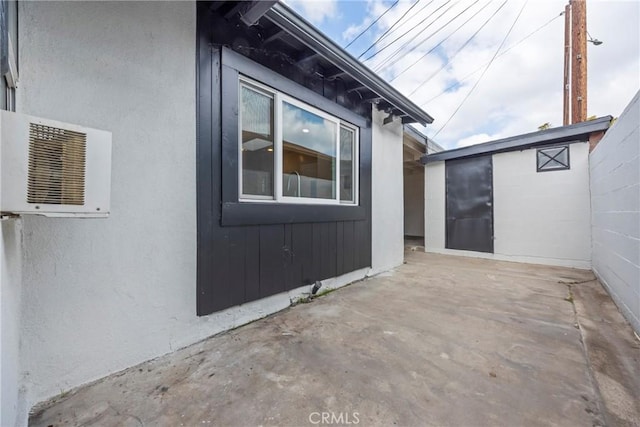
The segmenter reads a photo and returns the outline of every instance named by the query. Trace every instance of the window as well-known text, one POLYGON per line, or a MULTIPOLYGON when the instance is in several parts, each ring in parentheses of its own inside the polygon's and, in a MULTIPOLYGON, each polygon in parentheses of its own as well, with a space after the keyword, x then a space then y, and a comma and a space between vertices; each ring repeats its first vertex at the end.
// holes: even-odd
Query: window
POLYGON ((274 173, 274 100, 272 95, 260 91, 256 88, 242 85, 241 94, 241 142, 242 186, 241 195, 246 197, 273 199, 274 187, 273 181, 274 173))
POLYGON ((569 146, 559 146, 557 147, 541 148, 537 150, 537 172, 570 169, 569 158, 569 146))
POLYGON ((269 201, 310 204, 357 204, 358 128, 326 113, 281 93, 253 82, 242 79, 240 83, 240 199, 244 201, 269 201))

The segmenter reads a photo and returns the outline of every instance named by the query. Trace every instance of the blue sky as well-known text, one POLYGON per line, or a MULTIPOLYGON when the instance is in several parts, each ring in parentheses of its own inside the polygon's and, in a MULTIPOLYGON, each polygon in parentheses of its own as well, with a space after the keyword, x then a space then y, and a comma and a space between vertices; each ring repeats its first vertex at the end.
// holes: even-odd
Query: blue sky
MULTIPOLYGON (((428 128, 418 128, 449 149, 534 131, 548 121, 553 127, 562 125, 562 86, 564 17, 560 16, 567 1, 555 0, 510 0, 503 4, 503 0, 418 0, 419 2, 367 56, 374 53, 399 36, 399 40, 366 63, 436 119, 428 128), (383 60, 404 45, 387 63, 383 60), (417 61, 415 65, 397 77, 404 70, 417 61), (424 85, 420 86, 429 76, 434 76, 424 85), (459 86, 446 89, 459 81, 459 86), (487 67, 494 54, 496 59, 487 67)), ((588 114, 598 116, 609 115, 618 116, 640 87, 640 38, 637 33, 640 20, 640 1, 592 1, 587 3, 588 30, 593 37, 605 41, 601 46, 588 45, 588 114)), ((343 47, 395 1, 389 0, 285 0, 289 5, 343 47)), ((356 57, 379 36, 394 25, 417 0, 402 0, 347 50, 356 57)))

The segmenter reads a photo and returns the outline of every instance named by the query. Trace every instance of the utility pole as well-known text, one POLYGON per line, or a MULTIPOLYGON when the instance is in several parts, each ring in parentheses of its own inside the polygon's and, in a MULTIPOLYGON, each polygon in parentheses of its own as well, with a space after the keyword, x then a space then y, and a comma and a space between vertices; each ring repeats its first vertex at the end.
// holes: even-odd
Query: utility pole
POLYGON ((571 54, 571 9, 569 3, 565 7, 564 15, 565 19, 564 44, 564 55, 563 88, 563 126, 569 125, 571 121, 571 111, 570 106, 571 100, 570 96, 571 92, 570 84, 571 54))
POLYGON ((563 110, 563 124, 566 125, 585 121, 587 117, 587 51, 586 47, 587 41, 586 18, 586 0, 570 0, 565 9, 565 32, 564 65, 563 110))
POLYGON ((586 0, 571 0, 572 50, 571 80, 572 94, 571 93, 572 101, 571 109, 572 123, 577 123, 585 121, 587 117, 587 52, 586 7, 586 0))

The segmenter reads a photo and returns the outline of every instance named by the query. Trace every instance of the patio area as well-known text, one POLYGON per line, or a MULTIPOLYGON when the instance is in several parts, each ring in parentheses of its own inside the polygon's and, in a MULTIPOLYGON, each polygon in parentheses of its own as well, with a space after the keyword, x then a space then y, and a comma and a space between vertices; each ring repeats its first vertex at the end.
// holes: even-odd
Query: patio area
POLYGON ((640 418, 640 343, 590 271, 429 254, 408 249, 405 264, 394 271, 364 280, 245 326, 111 376, 41 405, 31 413, 30 426, 90 425, 113 426, 163 425, 180 426, 211 425, 504 425, 638 425, 640 418))

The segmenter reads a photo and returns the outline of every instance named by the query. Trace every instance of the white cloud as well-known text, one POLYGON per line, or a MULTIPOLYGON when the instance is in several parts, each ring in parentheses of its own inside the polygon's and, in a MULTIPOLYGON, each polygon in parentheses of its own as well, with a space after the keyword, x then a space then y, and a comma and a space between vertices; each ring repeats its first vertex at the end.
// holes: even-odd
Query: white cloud
MULTIPOLYGON (((557 16, 564 10, 566 0, 529 1, 504 46, 504 51, 556 16, 550 24, 495 60, 474 91, 443 130, 435 137, 435 141, 448 148, 536 131, 541 124, 549 122, 554 126, 562 126, 562 96, 564 17, 557 16)), ((637 28, 640 21, 640 1, 601 1, 592 0, 587 3, 588 29, 592 36, 605 42, 601 46, 588 45, 588 115, 619 115, 640 87, 640 40, 637 28)), ((460 105, 503 39, 525 0, 509 1, 466 47, 440 72, 409 98, 435 118, 435 122, 423 130, 432 138, 460 105), (461 85, 442 94, 447 87, 464 79, 461 85), (479 68, 478 72, 467 78, 468 74, 479 68)), ((474 5, 472 0, 462 0, 439 19, 435 19, 450 3, 434 13, 447 0, 436 0, 421 10, 429 1, 421 1, 377 47, 382 48, 399 35, 416 26, 397 42, 367 63, 374 69, 397 48, 407 42, 427 25, 432 25, 406 46, 401 53, 392 57, 379 74, 389 80, 432 48, 486 3, 481 1, 474 5), (423 44, 417 45, 467 6, 471 8, 423 44)), ((495 0, 418 64, 391 83, 407 96, 422 82, 440 68, 501 4, 502 0, 495 0)), ((403 0, 377 22, 367 35, 370 43, 392 26, 413 4, 414 0, 403 0)), ((336 37, 354 36, 382 13, 391 3, 378 0, 368 0, 367 15, 352 20, 352 27, 336 37)))
POLYGON ((485 133, 476 134, 460 139, 456 144, 455 148, 460 148, 469 146, 490 141, 496 138, 485 133))
POLYGON ((323 23, 326 19, 335 18, 338 16, 337 0, 286 0, 287 4, 297 10, 301 11, 304 17, 312 23, 317 25, 323 23))

